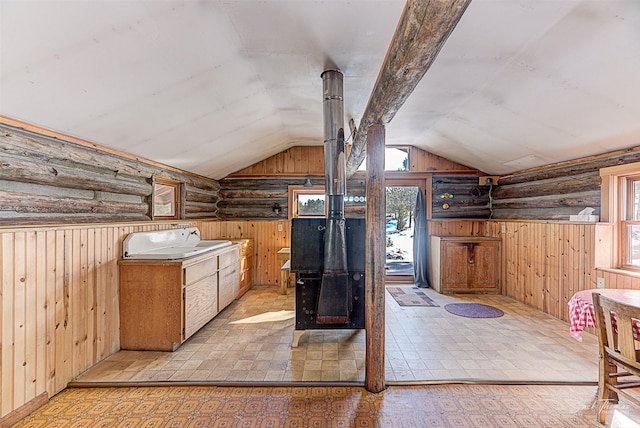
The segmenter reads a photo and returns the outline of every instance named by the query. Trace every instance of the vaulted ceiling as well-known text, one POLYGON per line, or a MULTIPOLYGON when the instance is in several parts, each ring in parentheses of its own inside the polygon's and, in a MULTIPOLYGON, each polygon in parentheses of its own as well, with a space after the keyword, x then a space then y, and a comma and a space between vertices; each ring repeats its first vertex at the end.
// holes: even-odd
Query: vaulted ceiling
MULTIPOLYGON (((295 145, 322 145, 322 70, 338 67, 344 74, 345 125, 350 118, 359 123, 404 6, 404 0, 187 0, 183 1, 47 0, 0 0, 0 114, 216 179, 295 145)), ((473 0, 426 75, 386 129, 387 145, 411 145, 491 174, 502 174, 640 144, 640 6, 636 0, 473 0)))

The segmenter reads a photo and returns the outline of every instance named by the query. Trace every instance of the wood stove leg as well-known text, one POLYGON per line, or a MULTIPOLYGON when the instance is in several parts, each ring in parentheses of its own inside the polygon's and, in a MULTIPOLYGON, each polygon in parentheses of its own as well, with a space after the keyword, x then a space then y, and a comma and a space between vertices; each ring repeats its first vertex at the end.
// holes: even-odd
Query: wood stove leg
POLYGON ((298 347, 300 339, 305 332, 307 330, 295 330, 293 331, 292 348, 294 348, 298 347))

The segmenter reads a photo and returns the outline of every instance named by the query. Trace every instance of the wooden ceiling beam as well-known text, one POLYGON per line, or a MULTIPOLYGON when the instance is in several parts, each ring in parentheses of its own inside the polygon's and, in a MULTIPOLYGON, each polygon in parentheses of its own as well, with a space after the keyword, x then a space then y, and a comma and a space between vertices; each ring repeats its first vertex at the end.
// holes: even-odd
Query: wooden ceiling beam
POLYGON ((351 177, 365 158, 366 135, 370 125, 375 124, 385 125, 390 122, 434 61, 438 53, 464 13, 471 0, 408 0, 399 22, 354 138, 352 147, 347 160, 347 177, 351 177))

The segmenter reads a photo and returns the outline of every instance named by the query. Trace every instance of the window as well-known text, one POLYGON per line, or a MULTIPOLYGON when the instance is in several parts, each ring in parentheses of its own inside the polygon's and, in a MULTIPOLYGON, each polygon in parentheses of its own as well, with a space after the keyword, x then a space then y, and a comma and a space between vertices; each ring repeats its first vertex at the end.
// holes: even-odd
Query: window
MULTIPOLYGON (((408 148, 402 147, 385 147, 385 171, 409 171, 409 152, 408 148)), ((361 164, 358 169, 358 171, 366 171, 366 158, 361 164)))
POLYGON ((621 211, 623 215, 621 219, 621 244, 622 249, 621 256, 622 267, 628 267, 640 270, 640 175, 623 177, 621 181, 622 190, 620 193, 622 198, 621 203, 621 211))
POLYGON ((289 186, 289 206, 293 208, 289 210, 289 218, 300 217, 322 217, 326 216, 326 208, 327 210, 326 197, 324 191, 324 187, 305 188, 304 186, 289 186))
POLYGON ((180 183, 166 179, 156 178, 153 187, 153 219, 176 219, 180 218, 180 183))
POLYGON ((611 256, 612 267, 640 271, 640 163, 634 163, 600 169, 600 173, 602 181, 601 190, 601 220, 613 224, 611 256))

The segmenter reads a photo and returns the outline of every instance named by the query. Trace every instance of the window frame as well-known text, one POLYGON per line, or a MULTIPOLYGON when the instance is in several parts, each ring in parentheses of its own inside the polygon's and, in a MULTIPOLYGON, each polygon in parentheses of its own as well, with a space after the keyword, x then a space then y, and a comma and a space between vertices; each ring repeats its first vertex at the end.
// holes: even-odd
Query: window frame
POLYGON ((301 186, 288 186, 289 205, 288 216, 289 220, 300 217, 307 218, 322 218, 327 216, 328 204, 324 186, 314 186, 312 188, 301 186), (300 215, 298 212, 298 196, 302 194, 314 194, 323 195, 325 200, 325 211, 324 215, 300 215))
POLYGON ((182 183, 167 178, 159 177, 154 177, 152 194, 151 199, 151 212, 153 220, 176 220, 181 218, 182 183), (162 215, 156 213, 156 198, 158 195, 158 186, 161 186, 173 188, 173 215, 162 215))
POLYGON ((619 235, 620 239, 620 257, 619 264, 621 268, 636 271, 640 271, 640 264, 631 264, 630 241, 629 231, 631 226, 640 226, 640 219, 634 221, 634 214, 633 212, 635 204, 634 199, 635 199, 634 186, 635 183, 640 183, 640 171, 636 174, 632 175, 625 175, 620 178, 620 194, 619 205, 621 214, 619 235))
MULTIPOLYGON (((412 146, 400 145, 386 145, 385 148, 385 173, 406 173, 411 172, 411 160, 412 146), (387 169, 389 167, 390 163, 387 158, 388 154, 387 150, 394 149, 405 151, 407 155, 407 170, 387 169)), ((366 173, 366 156, 362 163, 357 170, 357 172, 366 173)))
POLYGON ((604 168, 600 169, 601 185, 601 222, 608 222, 611 226, 611 237, 612 241, 610 259, 611 267, 627 271, 640 272, 640 265, 631 265, 629 255, 629 242, 628 229, 630 225, 640 225, 640 220, 631 220, 633 207, 633 182, 640 182, 640 162, 604 168))

